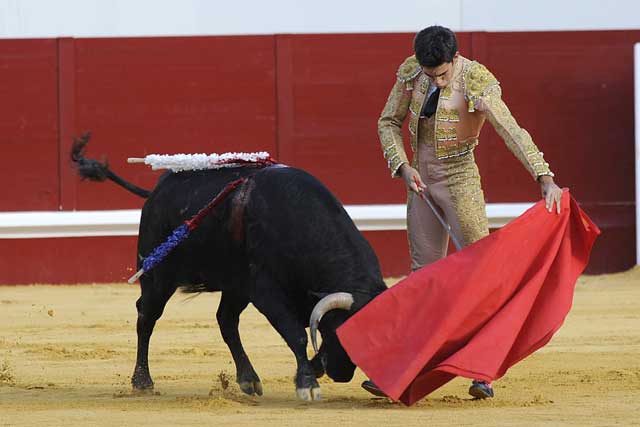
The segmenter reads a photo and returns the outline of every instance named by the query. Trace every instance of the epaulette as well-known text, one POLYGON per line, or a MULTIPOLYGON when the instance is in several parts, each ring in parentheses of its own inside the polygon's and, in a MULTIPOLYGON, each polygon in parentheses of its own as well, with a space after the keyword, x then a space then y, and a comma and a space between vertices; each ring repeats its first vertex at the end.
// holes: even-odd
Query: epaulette
POLYGON ((465 89, 465 94, 469 101, 469 112, 475 111, 474 110, 473 104, 491 87, 499 85, 499 81, 495 77, 485 66, 475 61, 471 61, 470 65, 465 71, 463 77, 465 89))
POLYGON ((420 73, 422 71, 421 67, 416 58, 414 54, 406 59, 400 66, 397 72, 397 77, 400 82, 405 83, 409 82, 416 78, 420 73))

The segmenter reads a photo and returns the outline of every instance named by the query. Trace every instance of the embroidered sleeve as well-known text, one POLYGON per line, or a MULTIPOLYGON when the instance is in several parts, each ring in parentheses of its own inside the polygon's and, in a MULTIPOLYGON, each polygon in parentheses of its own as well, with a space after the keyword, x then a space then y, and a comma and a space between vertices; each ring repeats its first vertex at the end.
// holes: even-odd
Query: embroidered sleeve
POLYGON ((469 102, 468 107, 469 112, 474 112, 476 105, 485 93, 494 88, 499 87, 499 82, 488 69, 478 62, 473 61, 468 63, 463 72, 464 73, 463 77, 466 97, 469 102))
POLYGON ((498 82, 484 66, 476 63, 473 76, 470 75, 473 88, 467 95, 470 102, 470 109, 474 108, 484 112, 489 121, 511 151, 535 179, 545 175, 555 176, 549 168, 549 164, 543 159, 543 154, 534 143, 529 133, 518 124, 501 97, 501 90, 498 82))
POLYGON ((414 57, 408 57, 400 67, 397 74, 398 78, 390 93, 378 123, 378 131, 383 153, 390 169, 392 177, 396 177, 398 170, 403 163, 409 163, 403 144, 402 133, 402 126, 407 114, 411 98, 414 79, 420 74, 421 69, 414 57))
POLYGON ((407 87, 409 91, 409 85, 413 86, 412 85, 412 81, 420 74, 422 70, 415 56, 416 55, 406 58, 405 60, 400 66, 397 72, 397 77, 400 82, 407 84, 409 84, 407 87))

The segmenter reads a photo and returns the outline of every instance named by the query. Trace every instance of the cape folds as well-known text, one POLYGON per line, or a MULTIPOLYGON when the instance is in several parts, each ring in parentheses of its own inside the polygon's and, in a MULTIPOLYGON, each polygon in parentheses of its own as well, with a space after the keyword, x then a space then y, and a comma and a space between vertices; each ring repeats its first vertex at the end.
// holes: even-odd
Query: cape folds
POLYGON ((415 272, 380 295, 344 323, 337 331, 341 343, 353 361, 390 397, 409 406, 457 376, 489 381, 502 377, 510 367, 547 343, 562 324, 571 307, 576 280, 585 268, 593 244, 600 231, 565 189, 563 196, 561 213, 548 213, 542 200, 506 226, 460 251, 415 272))

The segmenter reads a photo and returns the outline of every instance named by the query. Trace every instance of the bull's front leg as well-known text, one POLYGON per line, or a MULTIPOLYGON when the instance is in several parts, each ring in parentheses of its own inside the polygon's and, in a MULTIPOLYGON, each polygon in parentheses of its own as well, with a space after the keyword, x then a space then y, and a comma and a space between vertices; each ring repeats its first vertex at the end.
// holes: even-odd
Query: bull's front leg
POLYGON ((256 282, 256 289, 251 301, 258 310, 263 314, 282 337, 295 355, 297 366, 295 381, 297 397, 309 401, 321 399, 320 387, 316 379, 316 374, 307 356, 307 336, 304 324, 299 321, 291 309, 291 305, 286 296, 273 281, 266 277, 257 277, 256 282))
POLYGON ((239 319, 240 314, 246 307, 249 301, 247 297, 235 294, 230 291, 223 291, 221 301, 216 315, 222 336, 229 348, 236 366, 236 380, 243 392, 250 395, 256 394, 260 396, 263 394, 262 384, 243 348, 238 329, 239 319))

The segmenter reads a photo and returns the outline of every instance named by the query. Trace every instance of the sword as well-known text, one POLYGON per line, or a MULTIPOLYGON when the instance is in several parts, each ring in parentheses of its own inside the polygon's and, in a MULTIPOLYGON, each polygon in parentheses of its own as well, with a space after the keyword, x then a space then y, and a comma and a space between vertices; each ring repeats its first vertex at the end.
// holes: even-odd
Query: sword
MULTIPOLYGON (((431 201, 424 192, 418 192, 419 197, 426 202, 426 203, 432 211, 442 226, 448 234, 453 242, 457 250, 459 251, 463 248, 458 238, 454 234, 450 226, 444 219, 440 214, 431 201)), ((416 178, 414 176, 414 182, 418 188, 420 188, 416 178)))

